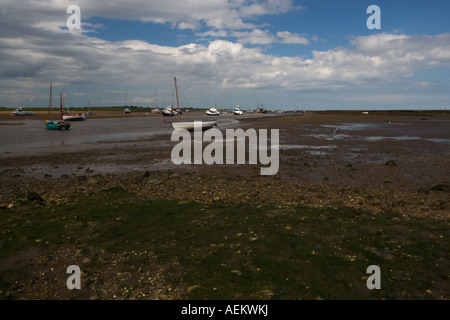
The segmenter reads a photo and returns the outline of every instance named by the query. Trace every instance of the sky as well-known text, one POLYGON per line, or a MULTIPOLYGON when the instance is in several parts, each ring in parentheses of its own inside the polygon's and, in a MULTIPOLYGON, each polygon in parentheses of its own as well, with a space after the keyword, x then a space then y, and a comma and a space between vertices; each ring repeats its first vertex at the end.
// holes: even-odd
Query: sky
POLYGON ((204 108, 232 108, 238 104, 244 109, 255 109, 261 105, 268 109, 301 110, 445 109, 450 107, 450 1, 444 0, 236 0, 78 0, 0 0, 0 107, 48 107, 50 82, 53 87, 53 105, 58 105, 57 96, 64 90, 70 107, 99 106, 124 106, 163 107, 171 104, 176 76, 181 107, 204 108), (73 4, 80 8, 80 29, 67 28, 73 12, 67 13, 67 8, 73 4), (380 29, 368 29, 367 21, 374 22, 374 11, 366 12, 370 5, 378 5, 380 29))

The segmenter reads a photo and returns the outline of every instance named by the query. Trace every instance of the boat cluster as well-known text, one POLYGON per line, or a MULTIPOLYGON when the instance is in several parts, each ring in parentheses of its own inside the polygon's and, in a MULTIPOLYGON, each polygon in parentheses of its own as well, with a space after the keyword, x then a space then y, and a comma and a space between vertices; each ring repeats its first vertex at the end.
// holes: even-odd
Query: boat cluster
MULTIPOLYGON (((50 130, 68 130, 72 125, 67 121, 82 121, 87 119, 85 113, 71 113, 67 105, 66 96, 64 92, 60 92, 60 115, 58 120, 53 120, 51 116, 52 114, 52 83, 50 83, 49 120, 44 121, 46 128, 50 130), (67 111, 63 111, 63 105, 66 105, 67 111)), ((175 91, 177 100, 177 110, 174 109, 173 100, 171 106, 168 106, 162 109, 158 108, 153 109, 151 113, 159 113, 163 116, 172 117, 177 115, 181 116, 181 111, 178 98, 178 92, 176 82, 176 77, 174 77, 175 91)), ((171 123, 175 130, 186 129, 191 132, 194 128, 194 121, 182 121, 180 117, 179 121, 172 121, 171 123)), ((34 113, 30 111, 24 111, 20 106, 12 112, 11 116, 16 115, 20 116, 29 115, 34 115, 34 113)), ((202 127, 203 131, 209 129, 217 125, 215 120, 203 122, 202 127)), ((223 113, 215 108, 211 108, 206 111, 206 116, 218 116, 223 113)), ((235 115, 243 115, 243 112, 238 104, 232 112, 235 115)), ((125 106, 124 113, 127 114, 131 113, 131 109, 127 107, 125 101, 125 106)), ((260 113, 265 113, 266 111, 262 108, 254 111, 260 113)), ((87 114, 92 114, 90 111, 90 102, 89 104, 89 110, 87 114)))
MULTIPOLYGON (((66 112, 63 111, 63 101, 66 101, 65 93, 60 93, 60 115, 59 120, 55 120, 51 119, 45 121, 45 125, 47 129, 52 130, 67 130, 71 127, 71 123, 66 121, 83 121, 87 119, 84 113, 71 113, 68 108, 66 112), (64 99, 62 98, 64 94, 64 99)), ((50 119, 52 114, 52 85, 50 82, 50 92, 49 109, 49 113, 50 119)))
MULTIPOLYGON (((172 106, 168 106, 162 109, 156 109, 152 110, 152 113, 161 113, 161 116, 166 116, 170 117, 171 116, 175 116, 182 113, 181 110, 174 110, 172 106)), ((222 111, 220 111, 215 108, 210 108, 205 112, 207 116, 218 116, 222 114, 222 111)), ((241 110, 239 105, 237 105, 233 112, 234 115, 242 115, 244 112, 241 110)))

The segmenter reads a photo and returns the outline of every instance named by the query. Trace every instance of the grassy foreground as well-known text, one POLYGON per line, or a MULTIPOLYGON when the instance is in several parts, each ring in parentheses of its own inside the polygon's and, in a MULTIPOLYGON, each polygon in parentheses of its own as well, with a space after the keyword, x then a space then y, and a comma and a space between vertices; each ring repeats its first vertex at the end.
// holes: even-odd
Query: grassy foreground
POLYGON ((450 231, 447 221, 405 216, 394 212, 375 214, 346 207, 327 208, 259 206, 250 203, 230 204, 219 202, 207 203, 164 200, 144 200, 119 186, 104 190, 89 197, 76 196, 64 203, 45 203, 35 194, 22 195, 22 204, 0 211, 0 298, 5 299, 449 299, 449 273, 450 231), (82 290, 68 290, 66 268, 70 265, 78 265, 81 270, 82 290), (369 265, 378 265, 381 270, 381 290, 369 290, 365 284, 369 275, 365 272, 369 265))

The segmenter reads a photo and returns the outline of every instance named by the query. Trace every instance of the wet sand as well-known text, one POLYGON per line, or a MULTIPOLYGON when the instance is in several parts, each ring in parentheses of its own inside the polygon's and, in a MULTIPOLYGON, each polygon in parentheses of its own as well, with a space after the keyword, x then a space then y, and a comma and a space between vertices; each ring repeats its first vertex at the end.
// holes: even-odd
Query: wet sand
MULTIPOLYGON (((106 140, 89 143, 79 142, 80 149, 70 149, 60 145, 56 152, 35 152, 25 155, 17 155, 13 152, 5 152, 0 159, 1 183, 0 191, 1 205, 8 206, 20 190, 34 190, 49 200, 102 189, 106 186, 120 183, 148 197, 167 197, 166 192, 176 182, 179 193, 173 193, 170 197, 200 201, 212 201, 216 198, 222 201, 246 201, 256 204, 270 203, 279 205, 296 204, 300 203, 312 206, 336 206, 345 205, 380 212, 388 210, 400 211, 407 215, 420 215, 449 219, 448 191, 450 180, 450 133, 449 129, 450 115, 445 112, 420 113, 414 112, 373 112, 366 116, 360 112, 318 112, 314 113, 281 115, 250 115, 230 127, 235 128, 280 129, 280 168, 275 176, 260 176, 260 165, 174 165, 170 159, 172 147, 177 143, 170 141, 171 129, 157 135, 106 140), (196 176, 209 177, 206 183, 197 181, 196 176), (147 183, 154 180, 165 181, 157 184, 147 183), (143 174, 153 179, 142 179, 143 174)), ((98 118, 130 117, 120 112, 96 112, 98 118)), ((150 115, 134 113, 133 117, 147 117, 150 115)), ((14 131, 21 126, 8 126, 14 131)), ((3 115, 3 121, 13 120, 3 115)), ((226 126, 218 127, 224 132, 226 126)))

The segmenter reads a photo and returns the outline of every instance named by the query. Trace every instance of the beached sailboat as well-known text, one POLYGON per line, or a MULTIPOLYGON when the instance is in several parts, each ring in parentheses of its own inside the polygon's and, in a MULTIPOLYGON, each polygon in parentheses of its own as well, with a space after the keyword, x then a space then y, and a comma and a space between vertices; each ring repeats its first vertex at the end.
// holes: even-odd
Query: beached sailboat
MULTIPOLYGON (((61 120, 57 121, 50 120, 46 120, 45 123, 46 128, 50 130, 67 130, 70 128, 71 124, 63 121, 62 97, 62 93, 60 93, 60 114, 61 120)), ((52 110, 52 84, 50 84, 50 93, 49 110, 48 112, 51 116, 52 110)))
POLYGON ((220 115, 220 112, 215 108, 211 108, 206 111, 206 115, 211 116, 216 116, 220 115))
MULTIPOLYGON (((189 131, 193 131, 197 127, 195 126, 201 125, 201 127, 202 131, 210 129, 217 125, 217 121, 182 121, 181 119, 180 104, 179 106, 178 92, 177 88, 176 77, 174 77, 175 91, 176 92, 177 104, 178 113, 179 117, 179 121, 171 121, 172 125, 175 130, 180 130, 184 129, 189 131)), ((173 109, 173 102, 172 104, 172 111, 173 109)))
POLYGON ((258 99, 257 106, 255 110, 256 113, 266 113, 267 111, 262 104, 261 106, 259 102, 259 97, 258 99))
POLYGON ((88 113, 87 111, 86 115, 92 115, 93 113, 91 111, 91 102, 89 99, 88 113))
POLYGON ((82 121, 86 120, 86 117, 84 113, 65 113, 67 114, 63 114, 63 120, 68 121, 82 121))
POLYGON ((258 99, 257 109, 254 111, 257 113, 267 113, 267 111, 264 107, 264 106, 259 104, 259 100, 258 99))
POLYGON ((67 100, 64 90, 63 93, 63 97, 64 105, 66 106, 67 110, 67 112, 63 114, 63 119, 61 120, 70 121, 82 121, 86 120, 86 117, 84 113, 71 113, 68 106, 67 105, 67 100))
POLYGON ((131 113, 131 109, 128 107, 127 106, 127 95, 128 87, 126 90, 125 103, 125 107, 124 112, 125 114, 129 114, 131 113))
POLYGON ((151 111, 152 114, 161 114, 162 111, 161 108, 157 107, 156 104, 156 94, 157 90, 155 88, 155 92, 153 102, 153 109, 151 111))
POLYGON ((173 104, 172 106, 168 106, 161 110, 161 115, 164 116, 174 116, 178 114, 178 112, 174 110, 173 109, 173 104))

